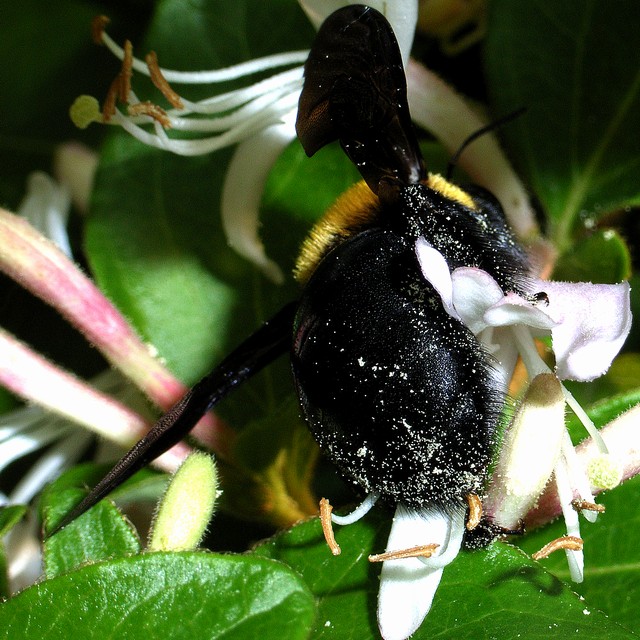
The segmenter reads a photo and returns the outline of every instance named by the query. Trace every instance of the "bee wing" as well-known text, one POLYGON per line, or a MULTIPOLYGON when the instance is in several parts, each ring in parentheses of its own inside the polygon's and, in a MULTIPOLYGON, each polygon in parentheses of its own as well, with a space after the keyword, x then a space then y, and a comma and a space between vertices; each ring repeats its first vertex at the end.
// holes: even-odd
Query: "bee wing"
POLYGON ((400 52, 392 28, 383 15, 374 9, 360 5, 349 5, 331 14, 320 28, 305 66, 305 80, 299 103, 296 130, 305 151, 309 157, 322 147, 337 139, 374 193, 378 194, 381 181, 399 183, 404 186, 418 182, 425 176, 424 164, 410 118, 406 92, 406 81, 400 52))
POLYGON ((113 469, 97 484, 77 506, 73 508, 53 530, 48 533, 50 537, 88 510, 138 471, 177 443, 193 428, 203 415, 231 392, 235 388, 290 348, 292 337, 292 329, 297 303, 289 303, 239 346, 210 373, 194 386, 178 403, 156 422, 147 435, 143 438, 117 462, 113 469))

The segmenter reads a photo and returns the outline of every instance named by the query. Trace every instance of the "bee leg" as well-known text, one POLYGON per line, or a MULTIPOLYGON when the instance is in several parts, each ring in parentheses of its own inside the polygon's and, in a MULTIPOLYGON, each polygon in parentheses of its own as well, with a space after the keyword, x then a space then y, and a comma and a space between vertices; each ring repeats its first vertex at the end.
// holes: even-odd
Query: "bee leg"
POLYGON ((289 303, 242 343, 211 372, 201 380, 163 416, 156 422, 146 436, 139 441, 89 493, 82 501, 67 514, 47 536, 51 536, 85 512, 147 464, 177 443, 193 428, 203 415, 229 394, 234 389, 291 347, 293 321, 298 303, 289 303))

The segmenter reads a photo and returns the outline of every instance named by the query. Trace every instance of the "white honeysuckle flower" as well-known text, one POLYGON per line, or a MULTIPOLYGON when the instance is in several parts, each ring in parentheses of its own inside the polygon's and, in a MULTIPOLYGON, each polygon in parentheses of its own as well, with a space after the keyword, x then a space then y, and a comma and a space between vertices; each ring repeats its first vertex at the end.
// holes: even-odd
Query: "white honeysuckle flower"
MULTIPOLYGON (((23 471, 19 480, 8 494, 0 494, 0 506, 28 504, 43 490, 46 485, 56 479, 64 471, 78 462, 94 438, 93 434, 67 419, 55 415, 45 409, 35 406, 25 406, 0 416, 0 474, 12 463, 33 453, 49 447, 29 468, 23 471)), ((32 584, 42 575, 41 535, 39 519, 29 510, 25 519, 12 528, 2 540, 9 563, 7 568, 10 592, 15 593, 32 584)), ((123 377, 115 371, 108 371, 94 378, 93 384, 104 392, 132 398, 132 390, 123 377)))
POLYGON ((395 513, 387 545, 387 552, 409 549, 425 544, 425 541, 438 545, 433 556, 426 558, 415 557, 383 561, 378 599, 378 624, 383 640, 404 640, 418 629, 430 609, 444 569, 457 556, 461 546, 465 529, 465 508, 461 508, 451 514, 436 510, 415 512, 399 505, 395 513))
MULTIPOLYGON (((625 282, 615 285, 528 280, 529 297, 503 291, 490 274, 478 268, 462 267, 450 272, 444 256, 421 237, 416 244, 416 253, 424 276, 439 294, 448 313, 469 328, 492 356, 494 365, 506 390, 519 354, 532 381, 505 437, 495 475, 485 500, 486 511, 496 524, 511 530, 523 518, 542 492, 553 470, 568 536, 580 538, 578 512, 574 507, 575 497, 583 504, 593 504, 594 499, 586 471, 580 464, 564 424, 564 403, 568 404, 583 424, 599 448, 601 458, 608 458, 608 451, 601 436, 582 408, 559 380, 589 381, 605 373, 625 341, 631 327, 630 286, 625 282), (543 361, 536 348, 534 337, 550 335, 556 362, 554 371, 543 361), (544 414, 545 427, 540 426, 544 414)), ((566 549, 572 579, 580 583, 583 578, 583 550, 566 549)), ((592 523, 598 513, 583 507, 580 512, 592 523)), ((609 467, 617 463, 609 458, 609 467)))
MULTIPOLYGON (((232 145, 238 145, 223 184, 221 211, 224 229, 230 244, 237 252, 257 266, 275 283, 284 279, 280 267, 268 258, 259 236, 259 209, 265 184, 269 171, 284 148, 295 139, 295 118, 303 80, 303 66, 308 54, 307 50, 272 55, 213 71, 177 71, 157 67, 155 56, 145 62, 132 56, 130 48, 119 46, 106 34, 103 21, 96 30, 98 38, 121 60, 128 59, 131 70, 156 78, 156 85, 174 107, 166 111, 149 102, 140 102, 128 83, 119 89, 126 94, 127 111, 115 109, 115 100, 106 118, 100 111, 96 99, 82 95, 71 108, 72 119, 80 127, 86 127, 92 121, 119 125, 143 143, 181 155, 201 155, 232 145), (211 84, 246 77, 256 73, 291 66, 294 67, 242 88, 193 102, 176 93, 168 84, 211 84), (167 133, 170 129, 191 132, 191 138, 173 138, 167 133)), ((486 124, 451 87, 409 57, 417 20, 418 0, 371 0, 368 4, 383 13, 393 27, 407 71, 408 95, 413 116, 420 125, 431 132, 450 151, 456 151, 463 141, 486 124)), ((491 133, 487 133, 476 143, 465 150, 460 159, 460 165, 477 183, 495 193, 502 204, 513 227, 521 237, 533 237, 537 232, 537 225, 524 188, 491 133)), ((336 9, 354 3, 343 0, 300 0, 300 4, 314 25, 318 26, 336 9)))
MULTIPOLYGON (((464 535, 466 506, 444 512, 436 508, 414 511, 400 504, 396 508, 384 556, 425 546, 436 547, 430 557, 410 556, 383 560, 380 581, 377 618, 381 635, 384 640, 404 640, 418 629, 430 609, 444 569, 459 553, 464 535)), ((340 525, 349 525, 364 517, 378 501, 379 494, 372 492, 366 496, 362 503, 351 512, 343 516, 331 514, 331 522, 340 525)), ((369 560, 374 561, 375 556, 371 556, 369 560)))

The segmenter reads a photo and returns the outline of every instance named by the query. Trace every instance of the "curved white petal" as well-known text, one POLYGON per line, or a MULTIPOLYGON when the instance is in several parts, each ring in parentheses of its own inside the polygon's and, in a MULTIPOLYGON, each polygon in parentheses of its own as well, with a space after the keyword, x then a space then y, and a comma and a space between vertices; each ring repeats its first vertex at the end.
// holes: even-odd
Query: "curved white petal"
POLYGON ((356 0, 349 1, 341 0, 298 0, 301 6, 317 30, 322 23, 331 13, 344 6, 351 4, 365 4, 376 9, 386 17, 393 29, 401 52, 404 65, 407 65, 416 27, 418 14, 418 0, 368 0, 364 2, 356 0))
POLYGON ((267 128, 239 144, 228 167, 222 191, 221 210, 222 223, 229 245, 241 255, 259 267, 269 279, 277 283, 283 282, 283 275, 278 265, 267 257, 258 234, 260 202, 269 171, 286 146, 295 138, 295 111, 287 115, 284 122, 267 128))
POLYGON ((27 183, 27 192, 20 205, 16 214, 25 218, 28 222, 45 236, 54 242, 68 257, 72 257, 68 235, 66 227, 71 203, 69 192, 64 185, 59 184, 45 173, 40 171, 35 171, 29 175, 27 183))
POLYGON ((425 278, 434 288, 441 298, 445 309, 453 318, 461 319, 453 305, 453 286, 449 267, 443 255, 429 244, 424 237, 420 237, 416 242, 415 249, 418 260, 423 274, 425 278))
POLYGON ((508 293, 484 313, 484 319, 487 324, 495 327, 504 326, 521 325, 541 330, 550 330, 558 325, 559 321, 550 315, 549 310, 529 301, 514 293, 508 293))
POLYGON ((445 565, 451 562, 459 551, 464 530, 464 509, 452 515, 439 512, 411 512, 399 505, 394 517, 386 551, 401 550, 432 543, 440 545, 433 557, 426 560, 411 558, 384 561, 381 573, 378 603, 378 624, 383 640, 403 640, 416 631, 429 611, 445 565))
MULTIPOLYGON (((572 502, 574 497, 574 493, 565 459, 561 455, 555 467, 554 472, 558 494, 567 531, 567 536, 580 537, 580 533, 578 512, 573 507, 572 502)), ((581 583, 584 578, 584 558, 583 551, 566 550, 565 551, 572 580, 577 583, 581 583)))
MULTIPOLYGON (((466 139, 487 124, 467 103, 458 93, 435 74, 411 59, 406 69, 409 105, 413 120, 431 132, 445 147, 452 154, 458 150, 466 139)), ((529 238, 538 234, 539 230, 526 190, 511 166, 493 134, 487 133, 476 140, 464 150, 458 162, 474 182, 490 190, 500 201, 510 225, 520 238, 529 238)))
POLYGON ((625 341, 631 326, 630 287, 626 282, 614 285, 583 283, 544 282, 539 283, 540 289, 546 292, 549 298, 549 312, 562 318, 562 322, 552 329, 553 348, 556 358, 557 375, 561 379, 589 381, 603 374, 608 368, 625 341))
POLYGON ((565 403, 561 384, 553 374, 547 373, 536 376, 532 381, 505 435, 483 506, 495 523, 507 528, 514 528, 536 502, 549 480, 560 455, 562 439, 566 434, 564 417, 565 403))
POLYGON ((453 286, 453 303, 457 312, 465 325, 476 335, 489 326, 485 319, 485 314, 488 309, 503 299, 504 295, 501 288, 489 274, 480 269, 469 267, 454 269, 451 275, 453 286))

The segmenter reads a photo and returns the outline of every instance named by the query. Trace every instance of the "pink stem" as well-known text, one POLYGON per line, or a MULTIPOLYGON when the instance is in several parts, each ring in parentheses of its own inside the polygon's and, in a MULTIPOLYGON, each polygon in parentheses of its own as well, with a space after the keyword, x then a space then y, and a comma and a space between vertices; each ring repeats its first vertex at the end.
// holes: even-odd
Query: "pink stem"
MULTIPOLYGON (((148 431, 148 424, 141 416, 110 397, 97 391, 71 374, 60 369, 19 341, 12 335, 0 329, 0 383, 14 393, 47 409, 82 425, 105 438, 127 448, 148 431)), ((173 471, 192 449, 181 443, 156 460, 155 465, 167 471, 173 471)))
MULTIPOLYGON (((60 312, 67 320, 81 331, 90 343, 96 346, 112 365, 133 381, 147 396, 163 410, 167 410, 188 391, 152 354, 152 349, 140 339, 123 316, 92 282, 55 245, 40 234, 24 220, 0 208, 0 269, 38 297, 60 312)), ((215 452, 222 456, 228 456, 235 433, 213 415, 206 415, 197 431, 205 431, 209 434, 205 439, 215 452)))

